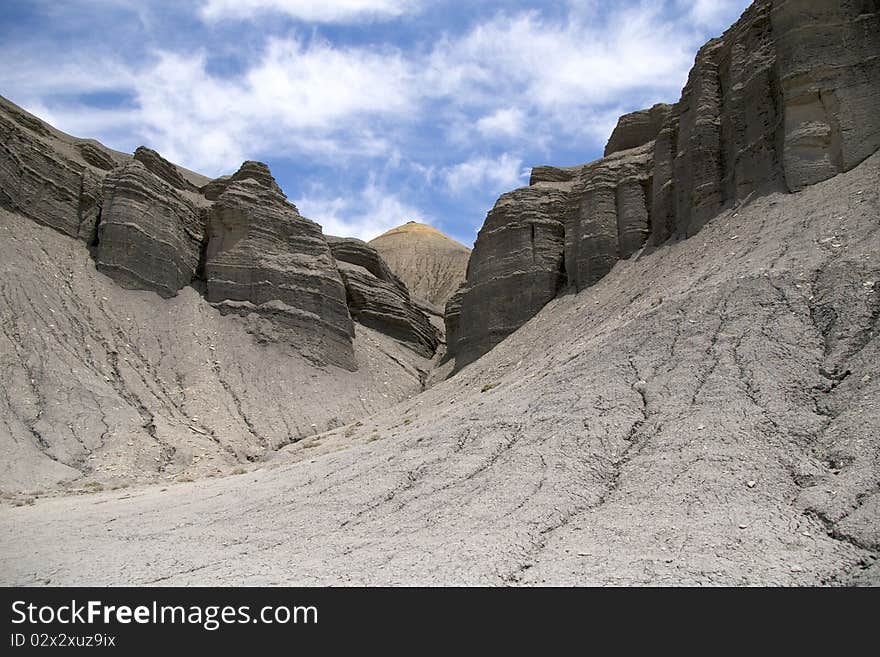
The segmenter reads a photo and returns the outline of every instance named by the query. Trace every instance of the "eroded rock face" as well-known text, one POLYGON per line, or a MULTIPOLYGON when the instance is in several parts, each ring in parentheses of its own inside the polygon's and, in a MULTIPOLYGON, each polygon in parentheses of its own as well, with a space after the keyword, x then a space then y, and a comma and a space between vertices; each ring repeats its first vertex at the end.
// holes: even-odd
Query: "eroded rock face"
POLYGON ((819 0, 758 0, 720 37, 700 48, 679 101, 673 105, 659 105, 621 117, 601 160, 579 167, 535 167, 529 188, 504 195, 488 215, 473 253, 454 343, 457 367, 470 362, 516 329, 562 289, 564 280, 576 291, 591 285, 608 273, 618 259, 633 256, 647 241, 656 246, 671 238, 692 236, 722 210, 771 191, 795 191, 852 168, 880 148, 880 14, 876 3, 819 0), (531 225, 563 227, 545 246, 545 258, 537 258, 521 234, 531 225), (548 276, 549 268, 536 264, 556 262, 563 260, 555 275, 548 276))
POLYGON ((401 279, 392 271, 376 249, 359 239, 331 236, 326 236, 335 260, 359 266, 378 279, 402 290, 409 296, 408 289, 401 279))
POLYGON ((880 8, 876 2, 857 0, 848 2, 776 0, 772 5, 770 19, 776 47, 776 75, 779 82, 784 118, 782 156, 788 188, 793 191, 851 169, 880 148, 880 8))
POLYGON ((456 350, 458 330, 460 320, 461 308, 461 302, 464 292, 464 286, 463 286, 453 294, 447 302, 444 311, 445 334, 447 347, 447 354, 451 356, 456 350))
POLYGON ((4 100, 0 105, 0 206, 23 214, 38 222, 74 238, 89 242, 93 239, 101 201, 101 172, 64 154, 54 145, 52 133, 43 123, 4 100))
POLYGON ((262 186, 286 198, 283 192, 277 184, 268 167, 264 163, 248 160, 243 163, 237 172, 230 176, 221 176, 205 184, 199 191, 210 201, 216 200, 226 189, 231 184, 238 181, 250 179, 256 181, 262 186))
POLYGON ((608 156, 619 151, 626 150, 644 145, 655 140, 659 132, 672 109, 669 104, 657 103, 649 109, 635 111, 620 117, 617 124, 608 141, 604 151, 604 156, 608 156))
POLYGON ((659 244, 674 235, 687 236, 696 232, 723 208, 743 201, 751 195, 784 188, 784 178, 777 149, 782 127, 775 67, 776 43, 770 20, 770 2, 757 2, 746 10, 741 18, 719 38, 711 40, 699 51, 680 100, 667 117, 656 140, 652 202, 652 243, 659 244))
POLYGON ((153 290, 166 298, 176 295, 178 290, 190 284, 197 271, 204 234, 203 222, 199 209, 167 183, 149 171, 140 161, 135 160, 107 175, 103 189, 104 202, 97 236, 96 267, 125 288, 153 290))
POLYGON ((225 190, 230 181, 230 176, 222 176, 212 180, 198 190, 207 200, 212 201, 216 200, 225 190))
POLYGON ((568 284, 576 290, 584 289, 605 276, 619 259, 629 257, 643 246, 649 234, 649 195, 653 154, 653 142, 648 145, 622 152, 582 167, 571 186, 564 209, 563 220, 565 231, 564 267, 568 284))
POLYGON ((207 298, 223 312, 233 312, 251 318, 254 331, 261 339, 290 342, 304 355, 318 362, 334 364, 350 369, 356 368, 352 346, 353 326, 346 304, 345 288, 328 245, 319 225, 301 216, 295 206, 286 200, 265 165, 248 162, 233 176, 208 213, 204 274, 207 286, 207 298))
POLYGON ((518 328, 565 287, 578 291, 593 284, 608 273, 618 259, 630 257, 645 245, 650 229, 650 192, 653 157, 653 141, 646 145, 620 152, 587 165, 565 168, 542 167, 533 171, 530 186, 502 196, 487 217, 471 258, 466 286, 454 304, 448 306, 447 343, 459 367, 471 362, 518 328))
POLYGON ((479 234, 469 262, 466 287, 462 293, 459 324, 455 339, 456 365, 461 366, 476 359, 520 326, 556 294, 565 279, 563 266, 564 230, 562 219, 568 199, 567 191, 548 186, 531 186, 505 194, 496 203, 479 234))
MULTIPOLYGON (((74 138, 56 130, 7 101, 0 98, 0 205, 90 245, 98 269, 125 288, 155 291, 164 298, 174 297, 181 288, 203 278, 208 300, 222 311, 245 316, 248 329, 258 340, 287 344, 314 362, 356 369, 352 341, 354 328, 346 303, 345 287, 320 226, 300 216, 296 208, 287 201, 265 164, 248 160, 234 175, 215 179, 198 189, 190 180, 202 181, 197 174, 190 175, 148 148, 141 147, 131 156, 113 152, 94 141, 74 138)), ((420 350, 436 345, 435 334, 421 336, 420 350)))
POLYGON ((109 171, 117 166, 117 162, 106 148, 96 142, 88 140, 84 140, 77 144, 77 149, 84 160, 89 164, 104 171, 109 171))
POLYGON ((436 350, 440 339, 437 331, 426 316, 412 300, 405 284, 393 273, 375 250, 360 240, 349 238, 328 237, 332 253, 337 262, 346 290, 347 303, 351 316, 360 323, 375 329, 398 340, 425 357, 431 357, 436 350))
POLYGON ((176 166, 164 158, 157 152, 144 146, 140 146, 135 151, 133 156, 135 160, 141 162, 145 168, 168 184, 172 187, 178 190, 193 191, 197 189, 194 185, 183 178, 176 166))
POLYGON ((764 1, 755 2, 721 38, 712 40, 700 50, 680 100, 664 122, 656 141, 653 191, 652 242, 658 245, 673 235, 691 235, 722 209, 764 192, 782 189, 796 191, 854 167, 880 147, 880 35, 880 15, 876 3, 843 3, 827 1, 764 1))

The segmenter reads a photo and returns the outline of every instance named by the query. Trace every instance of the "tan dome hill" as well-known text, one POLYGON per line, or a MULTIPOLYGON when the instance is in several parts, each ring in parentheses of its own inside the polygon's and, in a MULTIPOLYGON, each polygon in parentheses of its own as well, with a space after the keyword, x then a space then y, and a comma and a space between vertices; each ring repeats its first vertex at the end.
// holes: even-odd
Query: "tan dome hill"
POLYGON ((471 250, 462 244, 450 238, 432 226, 412 221, 390 230, 369 242, 379 253, 394 273, 404 281, 413 297, 426 301, 442 309, 446 302, 464 281, 471 250))

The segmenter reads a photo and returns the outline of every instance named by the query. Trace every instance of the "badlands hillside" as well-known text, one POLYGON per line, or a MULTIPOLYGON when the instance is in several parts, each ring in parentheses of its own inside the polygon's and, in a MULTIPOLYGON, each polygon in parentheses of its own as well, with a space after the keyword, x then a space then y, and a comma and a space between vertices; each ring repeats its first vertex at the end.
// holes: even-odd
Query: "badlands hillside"
POLYGON ((450 238, 431 226, 416 222, 410 221, 383 234, 369 242, 379 253, 392 270, 404 281, 413 297, 426 301, 442 310, 449 299, 465 281, 470 249, 450 238))
POLYGON ((438 368, 442 334, 380 250, 357 240, 327 237, 288 202, 264 165, 248 161, 231 177, 204 180, 143 147, 130 156, 60 133, 7 102, 2 105, 0 285, 0 435, 6 455, 0 485, 8 501, 0 510, 0 584, 80 584, 880 584, 880 198, 880 16, 876 4, 757 0, 725 34, 702 47, 680 101, 622 117, 601 160, 574 168, 535 167, 530 186, 502 195, 487 217, 467 266, 466 281, 445 305, 446 369, 438 368))

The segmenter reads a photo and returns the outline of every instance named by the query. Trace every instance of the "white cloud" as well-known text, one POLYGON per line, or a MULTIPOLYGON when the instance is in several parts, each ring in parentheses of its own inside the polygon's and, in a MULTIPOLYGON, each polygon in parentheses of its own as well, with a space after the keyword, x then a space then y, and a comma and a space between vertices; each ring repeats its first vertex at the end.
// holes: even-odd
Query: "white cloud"
POLYGON ((636 5, 615 11, 602 22, 584 22, 579 14, 574 13, 565 21, 550 20, 535 11, 500 15, 474 28, 460 39, 441 42, 431 55, 427 74, 436 93, 452 95, 493 108, 512 101, 532 107, 538 114, 574 128, 579 124, 581 109, 607 104, 617 104, 622 96, 635 93, 653 98, 673 100, 683 84, 697 45, 688 31, 667 22, 659 6, 636 5))
MULTIPOLYGON (((536 11, 495 14, 459 36, 440 36, 428 49, 405 52, 387 47, 338 45, 313 37, 265 38, 256 58, 239 74, 223 78, 211 73, 205 53, 161 51, 128 64, 82 49, 74 56, 46 56, 45 44, 33 44, 29 54, 2 49, 3 60, 27 63, 0 73, 0 85, 27 106, 46 108, 65 130, 99 136, 124 134, 145 142, 172 159, 209 175, 234 169, 243 158, 290 153, 326 162, 355 157, 371 158, 409 150, 407 140, 420 127, 439 127, 464 158, 475 133, 499 143, 507 150, 551 150, 555 140, 579 138, 585 150, 604 143, 618 113, 661 100, 675 100, 702 39, 686 21, 671 22, 659 6, 641 3, 602 13, 572 9, 568 18, 549 18, 536 11), (58 97, 104 91, 128 93, 134 102, 111 111, 97 110, 58 97)), ((415 3, 386 0, 347 0, 339 2, 209 0, 202 10, 216 16, 255 11, 320 12, 341 17, 369 11, 389 14, 415 8, 415 3)), ((707 21, 712 6, 700 0, 689 7, 693 15, 707 21)), ((745 0, 727 0, 725 10, 738 7, 745 0)))
MULTIPOLYGON (((485 14, 463 31, 449 33, 441 23, 434 32, 420 33, 417 47, 404 32, 399 47, 375 44, 388 30, 359 29, 354 46, 334 29, 336 43, 319 38, 322 28, 292 33, 246 22, 273 11, 304 21, 336 23, 388 19, 418 10, 432 0, 345 0, 338 2, 263 0, 204 0, 199 16, 213 22, 185 39, 149 39, 130 51, 120 47, 120 34, 108 28, 108 41, 92 39, 61 51, 50 40, 21 39, 0 44, 0 60, 16 63, 0 69, 0 90, 72 135, 96 137, 117 148, 132 149, 142 142, 176 162, 207 175, 233 172, 243 159, 292 160, 322 168, 294 185, 310 191, 298 201, 304 213, 325 225, 328 232, 369 238, 410 219, 426 220, 420 211, 386 189, 388 175, 348 197, 346 177, 405 163, 416 182, 397 178, 397 187, 420 186, 420 199, 436 193, 440 208, 450 196, 454 203, 491 204, 491 196, 524 184, 523 158, 546 157, 552 164, 561 146, 569 153, 601 151, 620 113, 662 101, 676 101, 698 47, 748 2, 744 0, 603 3, 593 0, 570 0, 551 11, 504 11, 485 14), (208 53, 232 56, 238 69, 218 74, 208 53), (125 103, 107 106, 82 95, 110 93, 125 97, 125 103), (180 43, 204 42, 204 50, 181 49, 180 43), (325 187, 307 187, 320 178, 325 187), (232 31, 242 39, 227 42, 232 31)), ((164 25, 162 7, 175 7, 191 21, 195 10, 169 2, 154 4, 137 25, 164 25)), ((95 5, 79 0, 61 18, 90 24, 95 5)))
POLYGON ((302 196, 294 201, 303 215, 321 224, 325 234, 343 237, 355 237, 367 241, 393 228, 411 220, 426 223, 432 223, 419 209, 403 201, 396 195, 371 181, 355 195, 345 197, 328 195, 322 190, 316 190, 312 194, 302 196))
POLYGON ((520 185, 527 173, 522 170, 522 160, 507 153, 503 153, 497 158, 479 156, 443 169, 443 176, 450 191, 454 194, 460 194, 471 189, 494 192, 508 190, 520 185))
POLYGON ((679 4, 684 7, 691 21, 702 27, 719 28, 723 29, 737 18, 744 8, 743 0, 679 0, 679 4))
POLYGON ((476 125, 478 131, 485 137, 514 137, 518 136, 522 133, 525 126, 525 116, 523 112, 516 108, 501 108, 479 119, 476 125))
POLYGON ((270 40, 261 59, 240 77, 232 80, 216 78, 206 72, 205 58, 163 54, 156 66, 140 77, 137 92, 145 122, 149 126, 158 149, 194 167, 203 167, 213 171, 228 170, 249 154, 288 151, 319 158, 331 158, 341 153, 375 155, 388 149, 388 145, 373 127, 382 117, 397 116, 410 112, 415 101, 411 96, 408 69, 399 54, 335 48, 324 41, 270 40))
POLYGON ((0 84, 16 89, 16 99, 60 128, 77 135, 117 139, 123 133, 136 142, 146 143, 173 161, 209 175, 230 172, 245 159, 267 154, 295 154, 324 161, 353 156, 374 157, 392 150, 382 125, 392 118, 398 126, 414 113, 418 101, 411 71, 399 52, 335 47, 323 40, 271 39, 258 59, 238 77, 224 78, 210 74, 205 53, 160 52, 140 67, 100 66, 96 75, 83 65, 26 67, 0 75, 0 84), (109 110, 96 109, 75 101, 59 101, 56 94, 75 93, 114 92, 130 96, 131 103, 109 110))
POLYGON ((391 19, 417 10, 421 3, 413 0, 208 0, 202 6, 199 13, 206 21, 245 19, 254 19, 257 15, 272 13, 283 14, 302 21, 325 23, 343 23, 356 21, 362 19, 391 19))

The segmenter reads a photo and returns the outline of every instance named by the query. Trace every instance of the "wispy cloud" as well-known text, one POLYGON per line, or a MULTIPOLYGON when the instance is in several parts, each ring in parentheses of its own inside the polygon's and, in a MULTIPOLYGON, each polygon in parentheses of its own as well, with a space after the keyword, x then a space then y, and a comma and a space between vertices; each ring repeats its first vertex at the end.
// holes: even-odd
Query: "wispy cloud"
POLYGON ((692 23, 697 26, 715 26, 733 22, 740 14, 744 8, 743 3, 736 0, 678 0, 678 3, 686 13, 692 23))
POLYGON ((430 209, 440 220, 470 222, 459 234, 473 231, 496 194, 524 183, 524 166, 557 161, 562 151, 570 165, 599 155, 620 113, 677 97, 699 45, 722 30, 749 0, 599 3, 595 0, 474 4, 465 11, 453 0, 205 0, 196 6, 161 0, 139 3, 137 13, 121 0, 51 2, 38 0, 34 25, 54 26, 54 32, 26 34, 0 16, 0 58, 10 64, 0 69, 0 91, 70 133, 101 138, 114 147, 129 150, 143 142, 183 165, 210 175, 232 172, 246 158, 284 163, 276 176, 329 231, 368 235, 402 220, 425 218, 414 206, 430 209), (407 182, 383 175, 381 183, 360 187, 370 174, 405 160, 407 182), (390 22, 423 11, 434 11, 423 20, 390 22), (419 187, 418 201, 404 202, 401 195, 419 187), (230 66, 217 65, 226 55, 233 60, 230 66))
POLYGON ((378 185, 374 181, 370 181, 353 195, 344 197, 327 194, 326 190, 315 190, 310 194, 304 195, 294 201, 302 214, 321 224, 325 234, 340 236, 356 237, 367 241, 399 225, 411 220, 423 223, 432 223, 429 217, 417 208, 403 201, 393 192, 378 185))
POLYGON ((22 70, 3 76, 28 107, 69 132, 87 135, 117 135, 122 131, 150 145, 174 161, 212 175, 232 170, 244 159, 257 156, 298 154, 318 160, 332 160, 347 157, 374 157, 391 150, 380 126, 391 116, 399 123, 414 112, 418 101, 411 83, 412 72, 399 53, 335 47, 323 40, 291 38, 270 40, 255 63, 236 77, 220 77, 209 72, 206 51, 181 53, 161 51, 153 54, 147 63, 98 67, 98 74, 90 73, 85 65, 62 64, 59 69, 22 70), (112 109, 95 109, 74 96, 73 92, 119 92, 130 98, 130 104, 112 109))
POLYGON ((416 10, 424 3, 412 0, 219 0, 208 0, 200 7, 199 14, 206 20, 212 21, 221 20, 252 19, 263 14, 283 14, 302 21, 325 23, 339 23, 352 22, 364 19, 391 19, 416 10))
POLYGON ((595 22, 588 21, 589 15, 571 14, 563 19, 546 17, 536 10, 497 15, 473 28, 459 39, 441 41, 432 53, 426 75, 437 93, 452 95, 473 106, 488 107, 500 112, 508 104, 530 107, 538 120, 553 120, 562 128, 577 131, 587 110, 618 103, 621 98, 636 95, 648 98, 664 97, 672 100, 680 89, 692 62, 697 43, 688 26, 669 22, 660 5, 637 4, 616 9, 595 22))
POLYGON ((449 189, 453 194, 461 194, 469 190, 478 189, 486 189, 491 192, 507 190, 520 185, 527 175, 522 168, 522 159, 503 152, 498 158, 479 156, 446 168, 443 172, 444 178, 449 189))
POLYGON ((476 124, 477 130, 485 137, 515 137, 521 135, 525 127, 526 116, 523 111, 516 108, 501 108, 479 119, 476 124))

